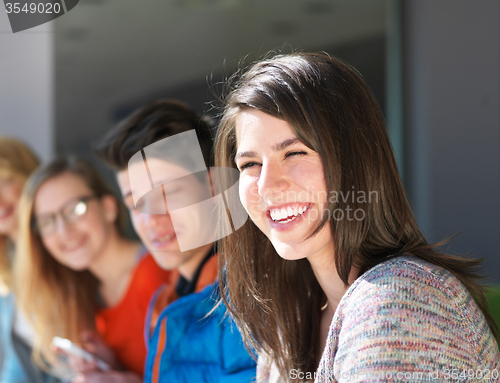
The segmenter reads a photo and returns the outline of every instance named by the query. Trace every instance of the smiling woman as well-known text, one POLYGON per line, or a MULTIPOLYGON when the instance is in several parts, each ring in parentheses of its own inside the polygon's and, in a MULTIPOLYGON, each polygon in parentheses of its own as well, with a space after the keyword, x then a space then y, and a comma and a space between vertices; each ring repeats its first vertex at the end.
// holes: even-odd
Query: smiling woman
MULTIPOLYGON (((20 307, 32 323, 36 332, 33 354, 35 361, 43 367, 47 363, 58 368, 58 359, 50 343, 54 336, 66 338, 85 347, 116 369, 124 369, 119 372, 113 371, 114 378, 129 382, 141 381, 146 352, 143 335, 143 328, 149 299, 159 286, 169 280, 169 273, 160 269, 151 257, 135 242, 129 241, 122 233, 124 209, 94 168, 82 160, 72 158, 57 160, 42 167, 30 177, 21 196, 19 234, 20 241, 14 269, 17 281, 30 281, 29 285, 21 282, 17 286, 20 307)), ((74 362, 73 369, 94 368, 90 366, 80 367, 74 362)))
POLYGON ((225 300, 248 344, 257 351, 259 358, 257 376, 264 382, 311 380, 321 382, 374 381, 382 373, 381 380, 404 379, 408 373, 446 381, 455 370, 463 374, 479 370, 497 377, 500 372, 500 355, 493 335, 497 330, 486 308, 483 291, 476 281, 479 276, 475 270, 481 261, 441 253, 427 242, 417 226, 402 186, 381 112, 368 87, 355 69, 337 59, 319 54, 298 53, 279 56, 256 63, 247 72, 233 76, 218 133, 215 158, 217 167, 236 167, 240 170, 239 197, 251 220, 243 228, 220 241, 221 257, 220 278, 225 300))
POLYGON ((42 371, 29 361, 29 351, 31 347, 29 336, 31 329, 19 314, 15 302, 15 297, 11 291, 13 283, 12 276, 12 266, 18 235, 18 207, 22 189, 29 175, 38 167, 39 163, 34 153, 23 142, 7 137, 0 137, 0 382, 8 382, 17 383, 32 380, 42 380, 46 383, 50 377, 46 376, 42 377, 42 371), (26 353, 18 352, 26 349, 26 353))

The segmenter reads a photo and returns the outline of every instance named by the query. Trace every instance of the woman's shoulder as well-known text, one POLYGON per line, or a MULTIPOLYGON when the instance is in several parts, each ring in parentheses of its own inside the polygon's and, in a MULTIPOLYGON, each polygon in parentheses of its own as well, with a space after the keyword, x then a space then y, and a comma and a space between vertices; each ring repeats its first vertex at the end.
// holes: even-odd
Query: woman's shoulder
POLYGON ((327 357, 334 357, 337 362, 346 361, 355 361, 354 365, 362 365, 369 369, 377 367, 372 362, 376 360, 387 364, 388 368, 396 371, 418 365, 420 371, 431 371, 453 367, 462 368, 498 368, 499 360, 498 348, 486 321, 481 311, 468 291, 452 273, 445 269, 416 257, 407 255, 393 258, 374 267, 359 277, 350 287, 342 299, 335 313, 330 330, 327 357))
POLYGON ((392 278, 402 277, 403 278, 418 274, 420 277, 425 276, 431 279, 438 278, 438 279, 447 278, 452 274, 449 271, 435 264, 429 262, 413 255, 405 254, 407 255, 396 256, 392 257, 385 261, 373 267, 360 276, 359 279, 369 280, 382 279, 387 276, 387 271, 391 270, 397 272, 392 278))
POLYGON ((406 315, 408 310, 413 311, 421 318, 429 320, 433 317, 441 317, 458 326, 477 325, 484 320, 481 313, 472 296, 461 282, 448 270, 412 255, 405 255, 392 258, 372 268, 359 277, 347 291, 342 303, 344 308, 339 307, 340 311, 344 309, 357 311, 369 302, 371 306, 377 307, 377 315, 385 314, 393 316, 406 315))
POLYGON ((395 299, 413 300, 414 298, 423 299, 431 303, 432 298, 447 296, 447 303, 464 303, 459 301, 464 299, 469 302, 472 298, 459 279, 446 269, 412 255, 404 255, 392 258, 375 266, 363 274, 351 285, 346 294, 346 300, 353 296, 358 298, 366 293, 375 293, 379 295, 386 295, 395 299))

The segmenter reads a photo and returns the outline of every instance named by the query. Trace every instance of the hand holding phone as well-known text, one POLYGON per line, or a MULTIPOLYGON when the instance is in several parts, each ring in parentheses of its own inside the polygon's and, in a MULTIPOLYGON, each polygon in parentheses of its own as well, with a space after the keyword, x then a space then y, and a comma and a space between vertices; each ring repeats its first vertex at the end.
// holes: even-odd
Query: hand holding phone
POLYGON ((110 371, 111 369, 110 365, 74 343, 68 339, 63 338, 59 337, 54 337, 52 341, 52 345, 66 353, 68 356, 72 356, 80 358, 90 363, 94 362, 96 364, 97 368, 103 371, 110 371))

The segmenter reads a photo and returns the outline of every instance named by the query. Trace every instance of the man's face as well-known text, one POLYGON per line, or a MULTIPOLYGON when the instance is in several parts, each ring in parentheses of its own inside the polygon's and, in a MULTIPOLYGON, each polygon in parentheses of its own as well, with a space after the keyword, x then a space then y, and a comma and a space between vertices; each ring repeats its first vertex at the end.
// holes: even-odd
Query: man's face
POLYGON ((207 204, 195 205, 199 202, 205 201, 212 196, 209 179, 207 172, 205 181, 189 173, 185 169, 177 165, 155 158, 148 160, 149 173, 168 182, 161 182, 161 186, 134 202, 134 194, 137 200, 137 190, 145 190, 139 185, 131 184, 130 180, 140 179, 144 171, 144 165, 140 163, 134 163, 129 165, 128 169, 118 172, 117 179, 125 204, 129 210, 135 231, 161 267, 165 269, 175 269, 192 263, 197 265, 206 254, 206 250, 200 251, 200 247, 194 249, 188 245, 193 243, 211 244, 214 240, 215 228, 209 222, 209 216, 214 214, 207 204), (163 214, 151 214, 161 212, 163 214), (189 250, 180 251, 185 248, 189 250))

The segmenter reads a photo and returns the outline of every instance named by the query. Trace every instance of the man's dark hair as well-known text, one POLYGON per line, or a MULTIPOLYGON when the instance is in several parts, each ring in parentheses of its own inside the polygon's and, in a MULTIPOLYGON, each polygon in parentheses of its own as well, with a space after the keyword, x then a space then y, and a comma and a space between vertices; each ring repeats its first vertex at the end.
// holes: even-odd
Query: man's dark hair
POLYGON ((164 138, 180 133, 195 129, 207 169, 213 164, 212 153, 213 141, 209 125, 206 121, 198 116, 196 112, 184 103, 174 100, 158 100, 139 109, 123 120, 113 129, 105 135, 103 139, 94 147, 96 155, 114 169, 120 171, 127 168, 129 160, 133 155, 147 146, 164 138))

